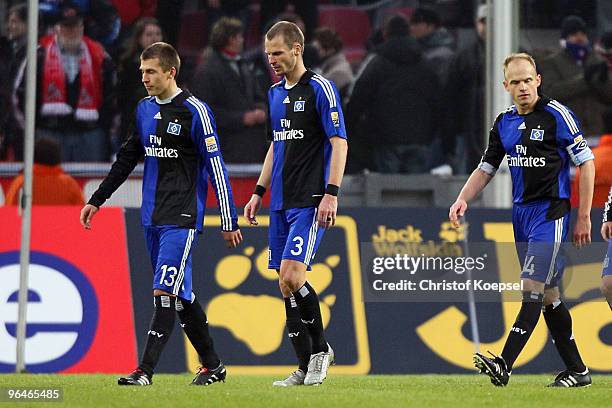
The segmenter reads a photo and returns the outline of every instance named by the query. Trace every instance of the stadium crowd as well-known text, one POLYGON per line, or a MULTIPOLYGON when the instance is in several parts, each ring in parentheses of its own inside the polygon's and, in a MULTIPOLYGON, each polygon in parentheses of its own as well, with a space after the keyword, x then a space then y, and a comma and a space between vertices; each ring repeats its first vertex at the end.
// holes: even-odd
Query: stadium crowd
MULTIPOLYGON (((335 82, 342 96, 351 143, 347 172, 354 173, 366 170, 384 173, 428 173, 433 169, 447 168, 458 174, 469 174, 477 165, 484 149, 485 47, 488 9, 478 1, 358 1, 353 14, 331 15, 333 1, 178 0, 174 1, 138 0, 42 0, 40 8, 36 137, 54 140, 60 145, 63 162, 109 162, 127 136, 136 103, 146 95, 139 70, 139 54, 150 44, 163 40, 175 45, 184 61, 177 82, 210 105, 214 113, 226 163, 262 163, 267 150, 265 128, 267 116, 266 95, 269 86, 279 80, 271 69, 262 48, 262 32, 275 21, 292 20, 305 31, 307 43, 304 55, 305 65, 335 82), (461 25, 469 35, 456 35, 461 25), (448 4, 455 6, 449 13, 448 4)), ((605 124, 604 111, 612 106, 612 25, 598 15, 597 35, 592 37, 594 13, 585 13, 583 2, 567 1, 564 8, 556 8, 552 22, 559 30, 559 49, 532 50, 544 79, 540 92, 569 106, 577 115, 587 136, 597 137, 610 131, 605 124)), ((23 151, 27 9, 23 1, 8 1, 2 17, 5 27, 0 43, 0 104, 0 161, 22 161, 23 151)))

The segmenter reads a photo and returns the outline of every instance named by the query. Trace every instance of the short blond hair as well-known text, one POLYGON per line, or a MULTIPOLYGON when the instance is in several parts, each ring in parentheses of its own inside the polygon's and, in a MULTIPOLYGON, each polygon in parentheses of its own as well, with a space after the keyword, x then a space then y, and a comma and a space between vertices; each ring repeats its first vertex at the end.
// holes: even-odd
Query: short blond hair
POLYGON ((267 40, 271 41, 274 38, 278 36, 283 36, 284 41, 290 50, 294 43, 298 43, 303 49, 304 45, 304 36, 302 32, 298 26, 294 23, 287 21, 279 21, 272 26, 267 32, 265 36, 267 40))
POLYGON ((535 60, 532 56, 526 53, 512 53, 506 57, 504 61, 503 66, 504 77, 506 76, 506 72, 510 62, 521 59, 529 62, 537 73, 537 69, 535 60))

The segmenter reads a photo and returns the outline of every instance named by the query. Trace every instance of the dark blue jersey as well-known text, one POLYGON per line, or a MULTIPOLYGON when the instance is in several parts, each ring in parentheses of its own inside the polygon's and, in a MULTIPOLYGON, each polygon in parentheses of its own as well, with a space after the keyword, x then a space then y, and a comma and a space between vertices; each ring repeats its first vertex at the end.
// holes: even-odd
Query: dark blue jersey
POLYGON ((272 86, 268 93, 269 107, 269 122, 268 135, 273 144, 272 190, 270 209, 275 210, 314 206, 318 205, 324 194, 328 179, 331 154, 330 138, 335 137, 347 138, 339 93, 332 82, 311 71, 307 71, 295 86, 287 89, 283 80, 272 86))
POLYGON ((513 203, 526 203, 538 200, 568 200, 570 195, 570 181, 569 166, 571 161, 577 166, 595 158, 583 136, 575 115, 565 106, 556 101, 542 96, 537 103, 533 112, 525 115, 520 115, 514 105, 498 115, 489 135, 489 142, 479 167, 484 172, 494 175, 502 160, 506 158, 510 169, 513 185, 513 203))
POLYGON ((155 97, 144 98, 137 106, 134 131, 122 146, 109 173, 89 202, 99 208, 125 180, 144 154, 144 172, 142 192, 141 220, 144 226, 157 225, 170 225, 180 227, 202 229, 207 193, 207 184, 210 179, 217 197, 221 214, 222 231, 232 231, 238 228, 237 217, 228 176, 221 154, 213 114, 207 105, 186 91, 182 91, 170 101, 161 104, 155 97))

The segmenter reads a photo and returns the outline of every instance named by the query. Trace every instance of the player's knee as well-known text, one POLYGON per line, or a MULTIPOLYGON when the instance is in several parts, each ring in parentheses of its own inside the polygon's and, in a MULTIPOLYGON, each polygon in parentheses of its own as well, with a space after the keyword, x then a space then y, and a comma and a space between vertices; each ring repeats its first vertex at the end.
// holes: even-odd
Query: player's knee
POLYGON ((600 288, 602 293, 605 297, 609 299, 612 298, 612 279, 602 279, 601 285, 600 288))
POLYGON ((290 297, 292 294, 292 292, 290 288, 285 284, 283 280, 279 278, 279 287, 282 294, 284 298, 290 297))
POLYGON ((287 288, 291 293, 296 291, 300 289, 300 287, 304 284, 302 274, 295 270, 288 268, 287 270, 281 271, 280 279, 281 289, 282 291, 283 286, 287 288))
POLYGON ((554 303, 560 299, 560 294, 557 287, 552 290, 546 290, 544 294, 543 303, 544 307, 550 305, 554 303))

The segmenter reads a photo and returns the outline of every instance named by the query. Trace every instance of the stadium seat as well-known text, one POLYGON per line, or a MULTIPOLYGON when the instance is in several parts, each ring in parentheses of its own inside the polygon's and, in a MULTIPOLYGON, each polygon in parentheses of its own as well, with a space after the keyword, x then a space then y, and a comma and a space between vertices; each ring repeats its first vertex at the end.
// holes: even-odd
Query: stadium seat
POLYGON ((249 20, 248 25, 245 29, 245 49, 261 46, 262 42, 262 36, 260 32, 261 30, 260 23, 260 4, 250 4, 249 9, 249 20))
POLYGON ((354 62, 363 58, 365 54, 365 45, 371 30, 371 25, 369 17, 365 11, 352 7, 329 5, 331 6, 323 6, 319 7, 319 26, 325 26, 333 28, 340 36, 344 43, 344 51, 349 62, 354 62))
POLYGON ((192 12, 186 13, 181 16, 180 29, 178 43, 178 51, 182 58, 194 58, 198 56, 207 43, 208 37, 208 32, 207 19, 205 11, 196 11, 192 12))
POLYGON ((386 16, 391 15, 400 14, 404 16, 410 20, 415 10, 415 8, 411 7, 393 7, 384 10, 384 15, 386 16))

